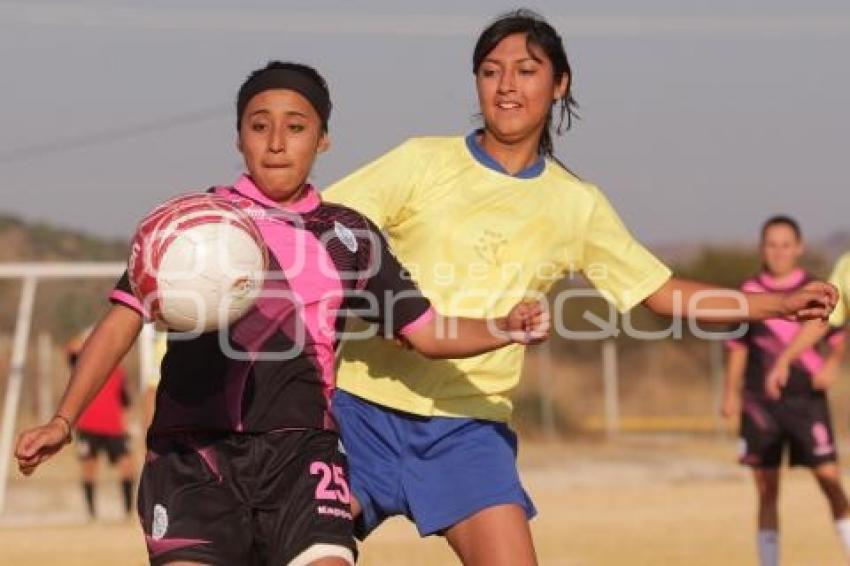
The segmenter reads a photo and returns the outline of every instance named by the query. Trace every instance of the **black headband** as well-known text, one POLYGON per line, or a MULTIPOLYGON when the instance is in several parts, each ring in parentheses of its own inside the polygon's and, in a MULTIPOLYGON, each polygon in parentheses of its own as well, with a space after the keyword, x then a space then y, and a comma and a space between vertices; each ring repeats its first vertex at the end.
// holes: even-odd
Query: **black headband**
POLYGON ((237 98, 237 131, 241 126, 242 115, 249 101, 258 94, 267 90, 278 89, 286 89, 294 91, 304 96, 313 107, 322 121, 323 129, 327 132, 332 105, 327 91, 316 79, 303 72, 293 69, 269 69, 261 72, 244 83, 240 89, 237 98))

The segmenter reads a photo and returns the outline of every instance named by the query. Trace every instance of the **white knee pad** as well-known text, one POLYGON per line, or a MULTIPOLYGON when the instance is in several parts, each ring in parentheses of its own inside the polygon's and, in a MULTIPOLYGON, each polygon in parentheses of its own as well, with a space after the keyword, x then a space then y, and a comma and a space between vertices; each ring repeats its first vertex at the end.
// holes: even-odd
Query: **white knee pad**
POLYGON ((343 559, 353 566, 355 562, 352 550, 341 545, 329 544, 313 544, 292 560, 287 566, 308 566, 314 561, 324 558, 334 557, 343 559))

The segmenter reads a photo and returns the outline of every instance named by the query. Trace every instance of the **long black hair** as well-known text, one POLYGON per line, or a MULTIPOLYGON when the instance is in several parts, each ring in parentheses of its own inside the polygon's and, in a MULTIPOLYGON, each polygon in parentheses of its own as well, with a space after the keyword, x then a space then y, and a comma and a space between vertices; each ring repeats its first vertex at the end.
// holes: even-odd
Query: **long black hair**
POLYGON ((553 110, 557 107, 559 118, 555 131, 558 136, 571 128, 573 119, 578 117, 576 110, 578 105, 572 94, 572 72, 563 43, 562 39, 555 29, 540 15, 530 9, 518 9, 498 17, 480 34, 473 52, 473 73, 477 75, 480 66, 488 54, 506 37, 516 34, 524 34, 530 52, 532 46, 543 51, 552 63, 554 79, 557 84, 566 75, 568 82, 568 87, 562 98, 553 103, 547 117, 547 122, 539 141, 538 152, 554 159, 551 133, 553 118, 553 110))

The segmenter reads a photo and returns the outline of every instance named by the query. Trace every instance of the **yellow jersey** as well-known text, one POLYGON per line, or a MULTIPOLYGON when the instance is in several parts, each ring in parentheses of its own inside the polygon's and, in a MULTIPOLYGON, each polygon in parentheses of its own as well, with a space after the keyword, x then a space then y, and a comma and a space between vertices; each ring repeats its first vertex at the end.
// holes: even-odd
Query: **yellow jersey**
POLYGON ((850 251, 841 257, 836 264, 830 277, 829 282, 836 286, 839 291, 839 299, 834 311, 831 315, 829 321, 832 326, 841 327, 847 323, 848 309, 848 301, 850 301, 850 251))
POLYGON ((148 375, 144 376, 145 385, 150 388, 157 388, 161 378, 161 366, 167 350, 167 332, 158 330, 154 330, 153 341, 151 355, 150 371, 148 375))
MULTIPOLYGON (((670 271, 631 236, 603 194, 595 186, 582 181, 553 161, 543 159, 516 175, 508 175, 479 145, 474 132, 466 137, 413 138, 323 191, 324 199, 351 207, 364 214, 386 233, 391 248, 441 315, 482 318, 506 315, 512 306, 529 294, 543 293, 567 274, 580 272, 623 313, 660 288, 670 277, 670 271)), ((381 338, 346 341, 341 348, 337 385, 350 393, 383 406, 423 416, 471 417, 497 421, 509 421, 512 407, 509 395, 519 382, 525 349, 518 344, 472 358, 432 361, 381 338)))

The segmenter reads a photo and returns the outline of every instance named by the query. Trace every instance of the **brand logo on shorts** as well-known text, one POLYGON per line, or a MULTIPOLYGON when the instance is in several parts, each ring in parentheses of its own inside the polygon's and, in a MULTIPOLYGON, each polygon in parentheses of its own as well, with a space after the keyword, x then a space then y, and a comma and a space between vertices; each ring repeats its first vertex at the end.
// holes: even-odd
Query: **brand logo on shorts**
POLYGON ((358 247, 357 241, 354 235, 349 228, 336 221, 334 222, 334 230, 336 235, 349 251, 353 253, 357 251, 358 247))
POLYGON ((168 528, 168 516, 166 508, 159 504, 155 504, 153 511, 153 519, 151 533, 151 537, 155 540, 161 540, 165 535, 168 528))
POLYGON ((338 452, 344 455, 347 455, 347 452, 346 452, 343 444, 341 439, 339 440, 338 441, 338 452))
POLYGON ((815 444, 814 453, 818 456, 822 456, 830 454, 834 451, 834 449, 830 440, 830 434, 826 425, 821 422, 817 422, 812 426, 811 433, 815 444))

